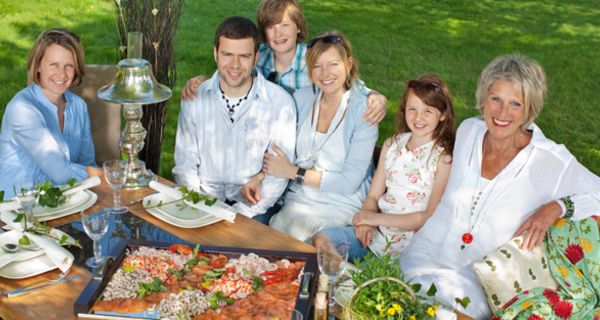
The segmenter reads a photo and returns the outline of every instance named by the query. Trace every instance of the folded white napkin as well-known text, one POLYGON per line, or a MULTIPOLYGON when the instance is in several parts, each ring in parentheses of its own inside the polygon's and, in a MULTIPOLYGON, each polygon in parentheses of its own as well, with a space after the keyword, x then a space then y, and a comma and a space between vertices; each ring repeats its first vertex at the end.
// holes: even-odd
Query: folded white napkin
MULTIPOLYGON (((201 211, 212 215, 216 217, 233 223, 235 219, 236 213, 233 212, 226 209, 215 206, 208 206, 201 202, 195 204, 188 201, 183 201, 188 205, 201 211)), ((171 187, 156 181, 152 181, 149 183, 149 187, 167 196, 175 199, 179 199, 183 197, 183 194, 179 191, 171 187)))
POLYGON ((100 185, 101 181, 99 177, 97 176, 93 176, 83 181, 77 186, 71 189, 65 191, 64 194, 66 196, 94 187, 100 185))
MULTIPOLYGON (((44 254, 44 251, 40 250, 36 251, 20 250, 14 253, 8 253, 0 249, 0 268, 2 268, 10 263, 14 261, 21 261, 30 259, 44 254)), ((0 245, 4 245, 10 243, 17 244, 20 237, 21 237, 22 233, 16 230, 10 230, 12 231, 5 232, 0 235, 0 245)))
POLYGON ((21 207, 18 201, 15 201, 13 198, 13 200, 5 202, 0 203, 0 212, 17 210, 18 209, 21 207))
MULTIPOLYGON (((32 242, 38 245, 41 249, 59 269, 63 272, 67 271, 73 263, 74 257, 69 251, 64 248, 53 239, 47 236, 41 236, 27 232, 25 233, 32 242)), ((17 217, 13 212, 2 212, 0 218, 1 221, 20 234, 22 233, 23 227, 20 222, 16 222, 12 221, 17 217)), ((52 229, 52 235, 59 238, 66 233, 56 229, 52 229)), ((69 235, 69 241, 74 241, 69 235)))

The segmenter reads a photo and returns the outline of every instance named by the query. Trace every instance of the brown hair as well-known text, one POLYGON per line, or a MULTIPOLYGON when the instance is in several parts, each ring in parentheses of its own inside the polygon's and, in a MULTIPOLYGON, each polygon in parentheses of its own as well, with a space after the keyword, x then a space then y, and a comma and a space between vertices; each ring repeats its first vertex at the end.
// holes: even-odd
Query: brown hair
POLYGON ((352 83, 359 78, 358 62, 352 55, 352 48, 349 41, 341 31, 330 31, 319 34, 308 42, 308 46, 305 57, 309 77, 312 82, 312 73, 319 57, 330 48, 336 48, 342 59, 347 71, 347 77, 345 85, 346 91, 352 87, 352 83), (350 68, 350 58, 352 58, 352 65, 350 68), (331 41, 334 37, 336 41, 331 41))
POLYGON ((222 36, 229 39, 239 40, 240 39, 252 38, 254 45, 254 53, 257 53, 260 43, 260 38, 257 27, 253 22, 246 18, 237 16, 226 18, 219 26, 216 31, 214 39, 214 45, 217 50, 219 47, 220 41, 220 37, 222 36))
POLYGON ((302 42, 308 37, 308 28, 306 20, 299 3, 297 0, 262 0, 257 9, 257 23, 259 31, 262 36, 263 42, 266 42, 266 34, 265 29, 281 22, 285 13, 287 12, 290 18, 296 25, 299 31, 297 38, 297 43, 302 42))
POLYGON ((53 28, 45 31, 38 36, 29 54, 27 67, 28 69, 28 77, 37 84, 40 84, 39 74, 38 73, 39 65, 48 47, 53 44, 59 45, 71 52, 75 61, 74 71, 74 77, 71 86, 77 86, 81 83, 85 73, 84 60, 84 52, 78 36, 74 33, 66 29, 60 28, 53 28))
POLYGON ((396 118, 398 128, 393 137, 395 137, 402 133, 410 131, 405 116, 405 110, 409 94, 413 93, 424 103, 439 110, 444 115, 445 119, 438 124, 433 133, 434 143, 444 148, 448 155, 452 155, 455 137, 454 130, 455 113, 449 90, 445 82, 436 75, 422 75, 416 80, 411 80, 407 82, 407 88, 400 102, 400 108, 396 118))

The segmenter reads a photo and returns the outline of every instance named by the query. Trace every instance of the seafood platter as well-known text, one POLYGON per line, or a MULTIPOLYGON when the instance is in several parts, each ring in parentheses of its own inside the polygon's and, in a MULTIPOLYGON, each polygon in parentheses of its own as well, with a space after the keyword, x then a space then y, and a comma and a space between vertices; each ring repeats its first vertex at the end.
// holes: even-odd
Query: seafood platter
POLYGON ((89 282, 77 300, 74 307, 76 315, 83 319, 275 319, 289 320, 294 310, 299 310, 307 320, 315 289, 315 276, 318 272, 315 253, 307 253, 180 244, 169 244, 130 240, 123 241, 113 248, 110 256, 115 258, 104 266, 89 282))

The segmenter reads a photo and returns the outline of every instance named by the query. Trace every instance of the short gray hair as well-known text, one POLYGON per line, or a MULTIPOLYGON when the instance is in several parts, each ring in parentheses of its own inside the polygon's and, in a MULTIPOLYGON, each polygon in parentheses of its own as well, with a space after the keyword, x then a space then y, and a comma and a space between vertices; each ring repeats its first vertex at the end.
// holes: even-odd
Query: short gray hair
POLYGON ((524 100, 525 112, 525 122, 521 126, 522 129, 527 129, 542 110, 547 90, 546 81, 546 77, 543 68, 534 60, 519 54, 511 54, 500 56, 496 58, 486 66, 479 77, 477 84, 476 97, 477 108, 483 113, 483 105, 489 94, 490 87, 497 81, 507 80, 512 82, 516 89, 522 90, 524 100))

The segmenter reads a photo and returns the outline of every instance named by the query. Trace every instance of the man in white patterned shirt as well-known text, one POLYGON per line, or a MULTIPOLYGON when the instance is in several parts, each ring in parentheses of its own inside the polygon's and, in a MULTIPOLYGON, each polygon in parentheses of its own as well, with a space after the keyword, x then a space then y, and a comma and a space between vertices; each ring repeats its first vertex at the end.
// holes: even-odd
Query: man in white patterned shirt
POLYGON ((263 213, 276 202, 287 186, 288 180, 267 176, 260 189, 261 199, 256 205, 244 201, 240 189, 255 175, 262 170, 264 152, 270 152, 273 144, 281 148, 289 159, 293 160, 296 134, 296 112, 293 99, 284 89, 268 81, 260 74, 253 72, 258 56, 259 33, 256 27, 250 20, 240 17, 227 18, 218 28, 214 40, 214 57, 217 64, 217 70, 212 77, 199 87, 195 99, 188 101, 182 100, 178 121, 175 149, 175 165, 173 172, 177 183, 217 197, 224 202, 235 203, 232 208, 245 215, 251 217, 263 213))

